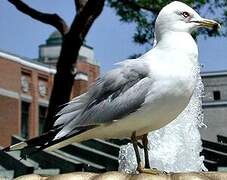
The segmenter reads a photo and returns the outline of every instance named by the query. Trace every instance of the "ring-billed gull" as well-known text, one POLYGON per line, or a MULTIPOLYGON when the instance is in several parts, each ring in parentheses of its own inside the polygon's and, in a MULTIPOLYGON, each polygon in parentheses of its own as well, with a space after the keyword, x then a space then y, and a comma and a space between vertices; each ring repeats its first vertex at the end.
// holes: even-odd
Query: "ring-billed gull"
POLYGON ((156 43, 155 47, 137 59, 127 60, 117 64, 119 66, 98 79, 94 85, 86 93, 75 98, 71 101, 57 114, 58 118, 55 123, 53 129, 49 132, 39 137, 5 148, 4 150, 15 150, 33 146, 36 146, 41 149, 54 150, 74 142, 79 142, 93 138, 100 138, 102 139, 131 137, 137 157, 138 171, 143 171, 138 151, 137 140, 141 138, 142 140, 145 152, 145 167, 149 168, 147 148, 147 132, 158 129, 164 126, 176 118, 186 107, 193 93, 196 83, 195 65, 198 63, 198 49, 196 44, 190 33, 199 27, 206 27, 217 28, 220 26, 217 22, 203 18, 191 8, 184 3, 175 1, 167 5, 160 11, 155 24, 155 31, 156 43))

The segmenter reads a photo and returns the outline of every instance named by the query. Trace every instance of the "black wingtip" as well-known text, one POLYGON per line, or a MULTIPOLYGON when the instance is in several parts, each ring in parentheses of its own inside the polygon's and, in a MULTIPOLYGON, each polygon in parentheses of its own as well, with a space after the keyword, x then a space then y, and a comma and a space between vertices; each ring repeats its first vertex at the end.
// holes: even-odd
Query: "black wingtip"
POLYGON ((9 152, 10 150, 10 146, 6 147, 3 149, 1 150, 4 152, 9 152))

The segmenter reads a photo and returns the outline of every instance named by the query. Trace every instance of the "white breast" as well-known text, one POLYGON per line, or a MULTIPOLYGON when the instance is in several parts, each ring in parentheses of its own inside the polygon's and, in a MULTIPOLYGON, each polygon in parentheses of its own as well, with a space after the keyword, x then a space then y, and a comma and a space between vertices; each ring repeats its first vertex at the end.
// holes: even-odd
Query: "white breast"
POLYGON ((198 52, 196 44, 189 34, 182 34, 182 38, 185 39, 185 46, 175 41, 174 35, 164 43, 159 42, 156 47, 141 57, 142 61, 146 62, 150 70, 150 77, 154 83, 151 85, 149 93, 147 94, 145 102, 140 109, 126 117, 116 122, 99 128, 95 130, 95 136, 99 138, 115 138, 130 137, 133 131, 137 131, 137 135, 142 135, 150 131, 158 129, 169 123, 177 117, 187 106, 194 90, 196 83, 196 72, 194 68, 197 61, 198 52))

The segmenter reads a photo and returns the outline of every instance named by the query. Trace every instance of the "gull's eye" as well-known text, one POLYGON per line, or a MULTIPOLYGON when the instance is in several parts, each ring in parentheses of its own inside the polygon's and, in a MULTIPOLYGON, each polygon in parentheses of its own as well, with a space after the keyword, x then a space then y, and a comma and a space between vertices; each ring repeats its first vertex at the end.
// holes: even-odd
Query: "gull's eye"
POLYGON ((182 12, 182 16, 185 18, 189 17, 191 15, 189 13, 185 11, 186 12, 182 12))

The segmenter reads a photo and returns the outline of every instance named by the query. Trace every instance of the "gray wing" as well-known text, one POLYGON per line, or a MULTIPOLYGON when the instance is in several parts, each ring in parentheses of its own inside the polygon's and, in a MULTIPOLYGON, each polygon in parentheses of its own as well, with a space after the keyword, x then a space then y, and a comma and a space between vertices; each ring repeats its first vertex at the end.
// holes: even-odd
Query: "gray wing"
POLYGON ((95 84, 89 89, 87 93, 75 98, 65 107, 56 115, 60 116, 55 123, 55 126, 62 126, 62 130, 60 132, 57 136, 59 138, 70 135, 73 133, 77 132, 80 128, 89 127, 105 123, 109 123, 114 120, 118 120, 127 115, 134 112, 139 109, 145 100, 146 95, 152 83, 152 81, 149 75, 149 70, 147 66, 143 61, 137 59, 135 60, 128 60, 121 63, 119 67, 109 72, 105 75, 97 80, 95 84))

